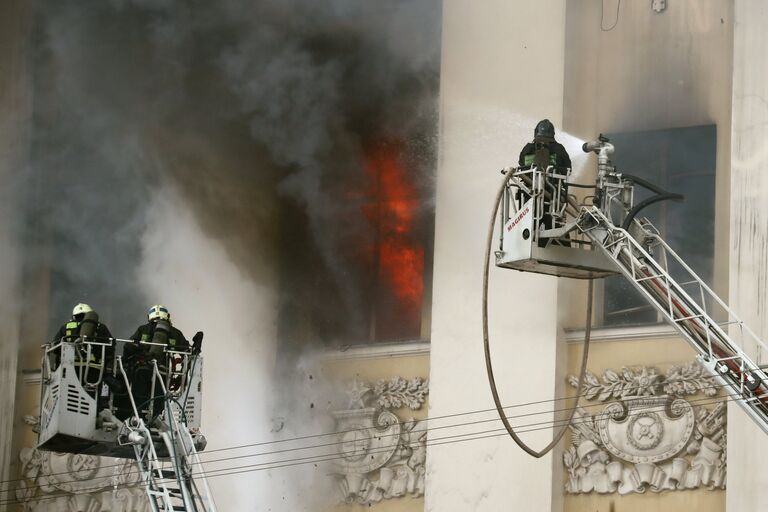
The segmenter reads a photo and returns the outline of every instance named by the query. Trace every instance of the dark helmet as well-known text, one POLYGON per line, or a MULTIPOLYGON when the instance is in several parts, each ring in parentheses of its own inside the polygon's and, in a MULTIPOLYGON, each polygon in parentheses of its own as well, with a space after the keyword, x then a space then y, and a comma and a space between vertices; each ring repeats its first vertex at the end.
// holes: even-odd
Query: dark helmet
POLYGON ((555 135, 555 130, 553 125, 548 119, 544 119, 539 122, 536 126, 534 134, 534 138, 543 138, 554 139, 555 135))

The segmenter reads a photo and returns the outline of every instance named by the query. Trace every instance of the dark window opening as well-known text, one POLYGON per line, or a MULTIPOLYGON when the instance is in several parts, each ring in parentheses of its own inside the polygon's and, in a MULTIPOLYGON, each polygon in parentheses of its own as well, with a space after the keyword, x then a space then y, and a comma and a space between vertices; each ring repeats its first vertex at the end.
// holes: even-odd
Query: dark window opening
MULTIPOLYGON (((613 160, 619 171, 641 177, 669 191, 684 194, 684 202, 665 201, 644 209, 638 216, 648 218, 659 230, 663 238, 704 281, 711 285, 713 275, 716 153, 717 135, 715 125, 702 126, 607 135, 616 148, 613 160)), ((626 326, 654 324, 663 322, 657 312, 623 276, 614 276, 604 281, 603 326, 626 326)), ((648 197, 650 193, 638 187, 635 190, 635 204, 648 197)))
POLYGON ((433 176, 435 161, 435 146, 426 149, 392 138, 382 137, 362 146, 361 157, 354 170, 339 176, 335 182, 323 184, 328 203, 332 203, 321 223, 307 217, 313 212, 297 208, 290 201, 284 204, 281 259, 281 337, 285 343, 303 346, 308 340, 317 341, 327 346, 343 346, 384 342, 422 341, 429 329, 432 245, 434 222, 433 176))

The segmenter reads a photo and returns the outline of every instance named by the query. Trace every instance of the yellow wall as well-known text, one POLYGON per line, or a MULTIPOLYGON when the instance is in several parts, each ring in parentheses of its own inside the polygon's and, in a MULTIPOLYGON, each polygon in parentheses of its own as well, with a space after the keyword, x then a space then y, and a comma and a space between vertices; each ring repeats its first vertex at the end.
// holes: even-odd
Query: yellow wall
MULTIPOLYGON (((425 353, 416 355, 380 357, 373 358, 362 356, 343 359, 344 353, 330 353, 322 365, 323 374, 338 388, 343 389, 344 384, 356 378, 364 382, 374 383, 380 379, 388 379, 392 377, 401 377, 406 378, 421 377, 425 379, 429 377, 429 355, 425 353)), ((384 500, 379 503, 370 505, 352 504, 339 504, 331 509, 334 512, 360 512, 364 511, 385 512, 420 512, 424 510, 424 498, 403 497, 384 500)), ((419 420, 427 418, 429 404, 427 400, 419 410, 411 410, 407 408, 396 409, 392 411, 402 420, 413 418, 419 420)))

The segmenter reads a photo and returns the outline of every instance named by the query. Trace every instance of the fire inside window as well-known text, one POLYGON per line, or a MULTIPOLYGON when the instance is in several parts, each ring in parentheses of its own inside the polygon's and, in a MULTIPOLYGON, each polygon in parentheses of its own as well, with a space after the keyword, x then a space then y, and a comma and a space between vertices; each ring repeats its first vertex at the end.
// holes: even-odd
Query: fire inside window
POLYGON ((372 236, 366 252, 371 269, 369 295, 369 341, 388 341, 421 338, 425 290, 425 250, 427 234, 421 188, 415 178, 419 175, 414 162, 410 162, 403 145, 395 142, 376 144, 366 152, 365 168, 369 183, 368 200, 363 207, 363 212, 371 227, 372 236))

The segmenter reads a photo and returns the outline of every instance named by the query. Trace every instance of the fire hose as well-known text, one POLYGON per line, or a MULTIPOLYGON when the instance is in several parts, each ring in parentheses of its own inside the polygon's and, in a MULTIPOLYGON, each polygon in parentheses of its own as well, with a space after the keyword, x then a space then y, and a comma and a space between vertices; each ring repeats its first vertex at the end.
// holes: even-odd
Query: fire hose
MULTIPOLYGON (((527 445, 517 434, 507 418, 498 393, 492 365, 489 340, 488 313, 488 289, 491 249, 493 244, 495 223, 502 197, 513 168, 506 171, 496 196, 489 226, 486 246, 484 267, 482 311, 483 337, 485 360, 488 379, 497 412, 506 430, 518 446, 533 457, 539 458, 550 452, 562 438, 570 425, 578 406, 582 391, 588 358, 590 341, 593 294, 593 279, 589 279, 584 343, 579 378, 573 407, 569 410, 567 422, 563 424, 554 436, 551 442, 541 450, 537 451, 527 445)), ((571 204, 574 208, 577 205, 571 204)))

